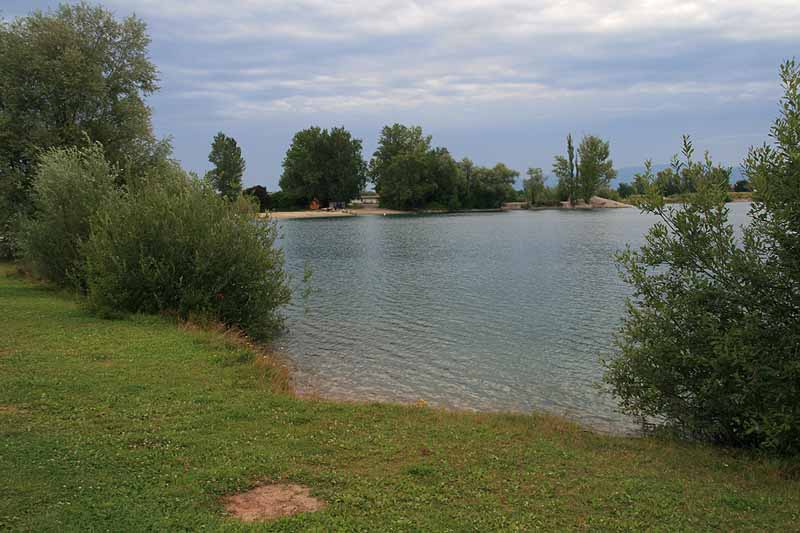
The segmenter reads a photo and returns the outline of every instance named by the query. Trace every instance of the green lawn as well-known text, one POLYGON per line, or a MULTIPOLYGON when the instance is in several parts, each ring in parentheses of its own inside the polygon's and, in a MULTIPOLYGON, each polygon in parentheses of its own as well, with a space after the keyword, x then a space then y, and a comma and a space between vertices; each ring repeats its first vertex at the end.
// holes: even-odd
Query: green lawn
POLYGON ((554 417, 449 413, 418 407, 374 404, 365 405, 303 400, 272 391, 280 376, 251 353, 217 334, 180 328, 166 318, 140 317, 108 322, 89 315, 75 299, 14 276, 11 265, 0 265, 0 528, 21 531, 258 529, 283 531, 532 530, 539 529, 800 530, 800 481, 786 479, 778 462, 753 458, 743 453, 691 444, 598 435, 554 417), (266 481, 291 481, 307 485, 329 505, 322 511, 258 525, 244 525, 224 515, 221 497, 266 481))

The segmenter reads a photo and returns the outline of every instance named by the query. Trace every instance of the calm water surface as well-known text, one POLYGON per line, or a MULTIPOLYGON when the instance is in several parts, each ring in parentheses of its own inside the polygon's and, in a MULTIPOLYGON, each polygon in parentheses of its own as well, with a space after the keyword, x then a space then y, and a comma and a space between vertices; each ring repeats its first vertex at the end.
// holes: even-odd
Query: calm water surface
MULTIPOLYGON (((629 289, 621 282, 611 255, 626 245, 639 246, 654 217, 642 215, 635 208, 585 211, 541 211, 441 216, 369 217, 317 220, 287 220, 280 223, 281 242, 296 289, 294 301, 287 313, 288 332, 278 343, 293 365, 298 388, 328 397, 411 402, 422 399, 433 405, 474 410, 551 411, 603 430, 624 431, 635 427, 632 422, 616 412, 613 400, 596 389, 602 373, 600 359, 613 353, 612 336, 619 327, 629 289), (312 266, 313 295, 305 301, 300 294, 305 264, 312 266)), ((729 204, 733 223, 746 224, 749 203, 729 204)))

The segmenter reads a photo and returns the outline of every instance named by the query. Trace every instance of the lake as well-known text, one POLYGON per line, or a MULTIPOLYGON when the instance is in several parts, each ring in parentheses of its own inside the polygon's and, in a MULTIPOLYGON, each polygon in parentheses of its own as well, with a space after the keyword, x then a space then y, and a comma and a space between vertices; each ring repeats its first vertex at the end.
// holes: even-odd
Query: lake
MULTIPOLYGON (((613 354, 613 335, 620 325, 629 288, 620 280, 612 255, 627 244, 637 248, 655 217, 640 214, 636 209, 554 210, 425 216, 401 216, 279 221, 280 242, 295 289, 294 301, 286 311, 288 332, 276 342, 291 364, 298 390, 333 398, 411 402, 423 400, 430 405, 481 411, 550 411, 603 431, 630 431, 636 427, 633 421, 616 412, 615 402, 596 388, 602 374, 601 359, 613 354), (302 298, 303 273, 306 265, 312 266, 311 296, 302 298)), ((746 224, 749 203, 728 204, 735 225, 746 224)))

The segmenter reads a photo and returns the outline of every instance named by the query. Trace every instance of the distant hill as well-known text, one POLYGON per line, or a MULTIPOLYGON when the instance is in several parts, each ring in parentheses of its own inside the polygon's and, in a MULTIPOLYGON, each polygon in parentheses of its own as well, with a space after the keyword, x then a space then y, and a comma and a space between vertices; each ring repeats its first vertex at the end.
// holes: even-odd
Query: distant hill
MULTIPOLYGON (((645 172, 645 166, 631 166, 617 169, 618 174, 616 179, 612 180, 611 184, 614 189, 620 182, 632 183, 636 174, 645 172)), ((732 166, 731 178, 730 180, 732 184, 744 178, 739 164, 732 166)), ((670 164, 653 164, 652 168, 654 173, 664 169, 669 168, 670 164)))

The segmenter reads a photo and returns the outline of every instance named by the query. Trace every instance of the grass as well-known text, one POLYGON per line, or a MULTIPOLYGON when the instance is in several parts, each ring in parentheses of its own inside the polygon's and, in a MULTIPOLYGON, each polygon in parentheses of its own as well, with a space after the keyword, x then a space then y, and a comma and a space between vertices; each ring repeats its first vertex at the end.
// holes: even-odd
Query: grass
POLYGON ((178 327, 167 318, 138 316, 112 322, 90 316, 75 299, 13 275, 11 265, 0 265, 0 510, 0 530, 26 531, 141 530, 200 530, 343 531, 599 529, 604 530, 797 530, 800 523, 800 482, 781 475, 784 464, 740 452, 650 438, 623 438, 596 434, 558 418, 540 415, 450 413, 423 407, 376 404, 352 404, 298 399, 283 390, 281 372, 252 350, 218 333, 178 327), (220 497, 264 482, 284 480, 305 484, 329 505, 322 511, 258 525, 244 525, 225 515, 220 497))

